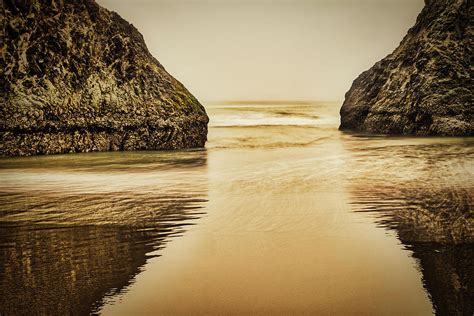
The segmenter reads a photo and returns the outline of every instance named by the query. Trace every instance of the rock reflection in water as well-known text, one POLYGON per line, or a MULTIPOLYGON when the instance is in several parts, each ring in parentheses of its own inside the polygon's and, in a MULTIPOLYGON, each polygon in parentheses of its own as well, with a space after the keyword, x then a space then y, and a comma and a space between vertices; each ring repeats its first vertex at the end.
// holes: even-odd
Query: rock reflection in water
POLYGON ((117 295, 123 293, 142 269, 149 258, 160 255, 160 251, 171 238, 180 235, 202 215, 202 208, 206 202, 205 167, 205 152, 192 153, 174 153, 176 159, 171 159, 164 154, 160 159, 147 159, 153 154, 115 155, 103 155, 81 156, 73 161, 58 163, 58 159, 72 159, 68 158, 47 157, 43 164, 36 164, 37 160, 2 160, 2 179, 6 181, 1 185, 0 200, 0 314, 85 314, 98 312, 103 304, 117 299, 117 295), (96 187, 86 181, 88 177, 100 180, 96 187), (124 175, 133 179, 133 183, 125 183, 124 175), (62 169, 69 167, 73 172, 64 173, 62 169), (182 177, 182 168, 186 168, 186 175, 182 177), (9 178, 15 184, 8 187, 9 178), (54 174, 59 177, 55 183, 54 174), (87 161, 78 163, 82 158, 87 161))
POLYGON ((438 315, 474 315, 474 217, 473 204, 474 186, 472 174, 472 159, 474 152, 471 143, 460 141, 453 144, 435 144, 427 145, 405 144, 367 148, 352 145, 351 151, 355 159, 352 168, 357 171, 358 177, 352 181, 349 186, 354 199, 354 205, 358 211, 367 212, 376 216, 379 225, 396 231, 401 242, 413 252, 423 276, 423 283, 432 301, 434 309, 438 315))

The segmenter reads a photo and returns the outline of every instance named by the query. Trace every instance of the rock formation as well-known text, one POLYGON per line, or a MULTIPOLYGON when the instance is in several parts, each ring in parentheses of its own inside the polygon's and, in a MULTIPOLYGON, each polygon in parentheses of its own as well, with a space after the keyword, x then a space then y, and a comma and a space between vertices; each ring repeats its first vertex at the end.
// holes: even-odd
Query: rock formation
POLYGON ((1 63, 0 156, 14 156, 76 152, 120 150, 146 150, 203 147, 207 137, 207 126, 208 118, 202 105, 186 89, 183 85, 166 72, 163 66, 149 53, 142 36, 135 27, 115 13, 102 8, 92 0, 59 1, 51 0, 2 0, 3 44, 1 63))
POLYGON ((473 136, 474 110, 472 105, 473 83, 471 76, 473 71, 473 54, 474 40, 473 33, 474 9, 470 0, 425 0, 425 6, 417 19, 415 26, 411 28, 396 50, 391 54, 360 75, 354 82, 350 90, 346 93, 345 100, 341 109, 341 130, 385 134, 438 135, 443 136, 473 136))

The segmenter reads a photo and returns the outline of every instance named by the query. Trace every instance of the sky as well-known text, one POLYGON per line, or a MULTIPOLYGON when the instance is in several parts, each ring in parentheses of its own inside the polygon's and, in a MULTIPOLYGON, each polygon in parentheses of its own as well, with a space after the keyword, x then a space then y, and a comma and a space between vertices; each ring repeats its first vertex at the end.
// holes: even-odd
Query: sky
POLYGON ((133 1, 119 0, 97 0, 102 6, 118 13, 141 32, 150 51, 171 74, 180 81, 201 101, 246 100, 312 100, 341 101, 355 78, 362 72, 393 51, 416 19, 423 6, 424 0, 240 0, 137 0, 133 1))

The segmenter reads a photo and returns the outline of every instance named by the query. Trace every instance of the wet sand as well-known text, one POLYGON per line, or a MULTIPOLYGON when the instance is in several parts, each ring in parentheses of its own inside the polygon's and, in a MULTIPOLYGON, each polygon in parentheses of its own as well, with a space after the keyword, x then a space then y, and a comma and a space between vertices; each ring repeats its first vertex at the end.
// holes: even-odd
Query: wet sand
POLYGON ((464 315, 473 311, 473 212, 473 140, 469 138, 430 138, 374 137, 344 134, 338 131, 338 104, 319 102, 275 103, 231 102, 207 105, 210 118, 209 140, 204 151, 100 153, 0 160, 0 219, 1 231, 0 308, 7 312, 31 310, 35 312, 99 312, 108 315, 153 314, 175 315, 180 314, 336 314, 429 315, 434 312, 464 315))

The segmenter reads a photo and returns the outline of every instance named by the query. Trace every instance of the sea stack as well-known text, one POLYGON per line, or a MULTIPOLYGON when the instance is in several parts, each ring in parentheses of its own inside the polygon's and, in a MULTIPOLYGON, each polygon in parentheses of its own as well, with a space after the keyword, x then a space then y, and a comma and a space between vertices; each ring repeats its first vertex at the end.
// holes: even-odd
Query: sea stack
POLYGON ((3 0, 2 11, 3 26, 2 75, 0 117, 0 156, 19 156, 76 152, 127 150, 153 150, 203 147, 206 143, 208 118, 203 106, 184 86, 169 74, 164 68, 149 52, 142 36, 135 27, 123 19, 116 13, 101 7, 93 0, 58 1, 52 0, 3 0))
POLYGON ((345 130, 365 133, 407 135, 470 136, 474 135, 473 83, 472 79, 473 67, 474 29, 473 31, 474 11, 471 0, 425 0, 425 6, 419 15, 415 24, 392 54, 377 63, 370 69, 364 72, 353 82, 352 86, 345 96, 345 100, 340 111, 341 117, 340 130, 345 130))

